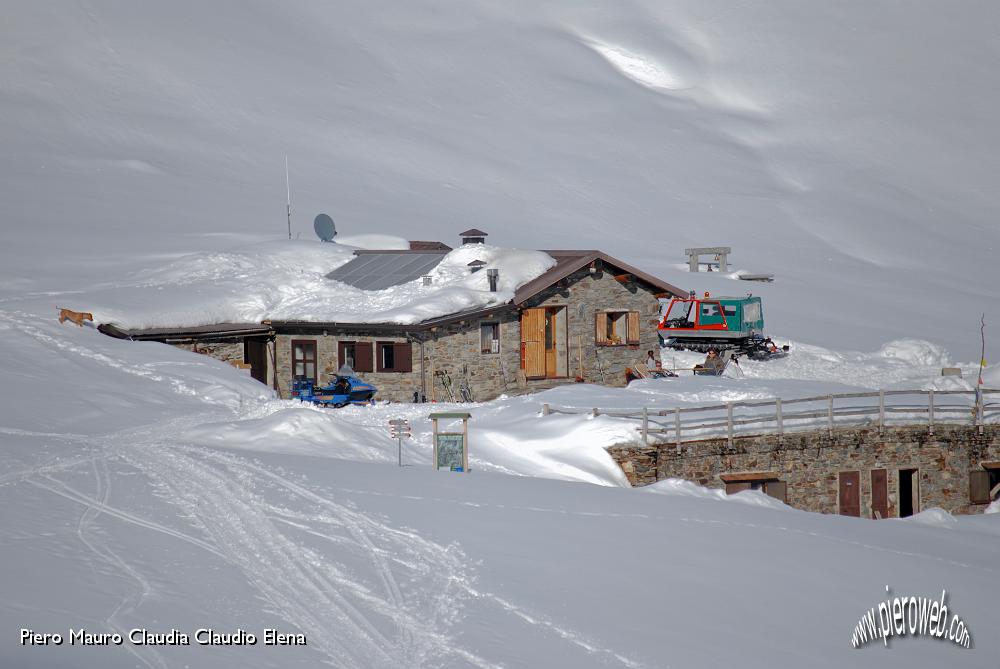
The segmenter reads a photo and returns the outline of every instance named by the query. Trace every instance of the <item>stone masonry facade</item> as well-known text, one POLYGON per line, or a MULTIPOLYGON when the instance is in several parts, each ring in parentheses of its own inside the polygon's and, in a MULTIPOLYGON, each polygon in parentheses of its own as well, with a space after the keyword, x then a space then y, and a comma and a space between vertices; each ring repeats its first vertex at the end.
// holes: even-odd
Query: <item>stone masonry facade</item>
POLYGON ((665 478, 683 478, 708 487, 725 488, 723 476, 773 471, 787 486, 787 503, 796 508, 823 513, 840 512, 839 477, 840 472, 860 472, 860 517, 872 518, 872 469, 887 469, 888 517, 899 517, 900 470, 917 470, 919 506, 914 512, 934 507, 960 514, 982 512, 986 505, 970 502, 970 472, 1000 463, 1000 425, 986 425, 981 435, 976 426, 937 425, 932 436, 926 426, 886 428, 880 436, 877 428, 837 429, 831 437, 826 431, 736 438, 730 448, 725 438, 683 443, 679 451, 674 443, 651 444, 647 446, 625 444, 608 448, 609 452, 634 486, 646 485, 665 478))
MULTIPOLYGON (((612 273, 598 269, 594 273, 586 269, 573 274, 535 296, 521 307, 564 307, 565 324, 564 337, 560 338, 565 374, 557 378, 526 379, 521 371, 520 309, 511 305, 501 305, 493 312, 429 329, 414 328, 409 333, 403 325, 390 336, 374 332, 327 330, 325 334, 278 333, 273 349, 276 359, 279 393, 287 399, 292 375, 292 340, 316 340, 318 381, 324 383, 339 369, 338 342, 411 342, 412 359, 410 372, 364 372, 356 375, 379 388, 377 399, 398 402, 413 402, 414 392, 423 392, 427 400, 440 402, 460 399, 459 387, 466 382, 475 401, 490 400, 502 394, 517 394, 573 382, 579 377, 585 382, 616 386, 625 386, 625 368, 644 363, 647 350, 659 351, 657 328, 660 306, 652 288, 636 282, 618 282, 612 273), (595 335, 595 314, 607 311, 639 311, 639 345, 597 345, 595 335), (485 323, 499 323, 499 353, 482 353, 481 326, 485 323), (448 394, 445 379, 450 379, 452 394, 448 394)), ((273 384, 272 373, 269 369, 269 383, 273 384)))

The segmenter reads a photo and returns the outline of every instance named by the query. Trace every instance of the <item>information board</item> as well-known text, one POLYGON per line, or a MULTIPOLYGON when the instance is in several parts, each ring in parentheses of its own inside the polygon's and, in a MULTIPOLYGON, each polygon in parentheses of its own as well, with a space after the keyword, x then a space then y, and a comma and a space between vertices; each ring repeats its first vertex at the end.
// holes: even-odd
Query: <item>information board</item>
POLYGON ((463 433, 439 433, 436 435, 437 459, 437 465, 438 469, 448 469, 452 471, 463 471, 465 459, 465 438, 463 433))

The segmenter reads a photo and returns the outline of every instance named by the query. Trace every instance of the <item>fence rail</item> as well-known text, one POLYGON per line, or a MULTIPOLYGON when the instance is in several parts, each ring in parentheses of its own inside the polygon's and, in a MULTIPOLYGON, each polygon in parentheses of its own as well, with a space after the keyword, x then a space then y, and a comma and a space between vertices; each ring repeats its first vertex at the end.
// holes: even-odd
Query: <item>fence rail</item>
POLYGON ((973 390, 885 390, 874 392, 833 394, 791 399, 745 400, 693 407, 622 409, 613 410, 569 408, 543 404, 542 415, 560 414, 602 416, 640 420, 638 428, 644 443, 648 444, 650 435, 666 435, 676 444, 725 436, 732 447, 734 437, 776 434, 781 438, 786 432, 826 430, 831 436, 836 428, 863 425, 876 425, 881 434, 887 426, 925 424, 932 435, 936 425, 975 425, 981 434, 985 423, 1000 422, 1000 401, 988 402, 990 395, 1000 395, 1000 389, 982 389, 980 394, 973 390), (821 405, 788 411, 786 407, 803 404, 821 405), (843 405, 844 400, 872 400, 868 402, 843 405), (904 397, 925 398, 918 401, 898 402, 904 397), (956 402, 955 398, 970 400, 956 402))

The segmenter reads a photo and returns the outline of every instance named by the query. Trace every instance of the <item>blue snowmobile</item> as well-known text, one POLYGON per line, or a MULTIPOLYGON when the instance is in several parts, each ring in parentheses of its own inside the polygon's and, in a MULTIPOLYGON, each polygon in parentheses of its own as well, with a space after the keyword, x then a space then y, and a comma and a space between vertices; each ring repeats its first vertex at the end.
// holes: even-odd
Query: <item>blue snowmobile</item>
POLYGON ((326 386, 313 385, 312 379, 302 376, 293 377, 291 396, 320 406, 338 408, 351 404, 358 405, 374 404, 374 396, 377 392, 377 388, 356 377, 352 369, 345 364, 326 386))

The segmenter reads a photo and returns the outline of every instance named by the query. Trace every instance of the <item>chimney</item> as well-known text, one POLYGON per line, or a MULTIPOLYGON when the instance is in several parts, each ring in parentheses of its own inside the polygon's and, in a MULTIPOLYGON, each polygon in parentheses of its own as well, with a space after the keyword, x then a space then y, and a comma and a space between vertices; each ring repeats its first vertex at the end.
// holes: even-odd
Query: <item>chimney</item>
POLYGON ((490 292, 497 292, 498 288, 499 270, 495 268, 487 269, 487 276, 489 283, 489 288, 490 292))
POLYGON ((467 265, 470 269, 470 273, 475 273, 482 269, 486 264, 483 260, 474 260, 467 265))
POLYGON ((462 244, 485 244, 485 238, 488 234, 480 230, 474 228, 463 232, 459 234, 462 239, 462 244))

